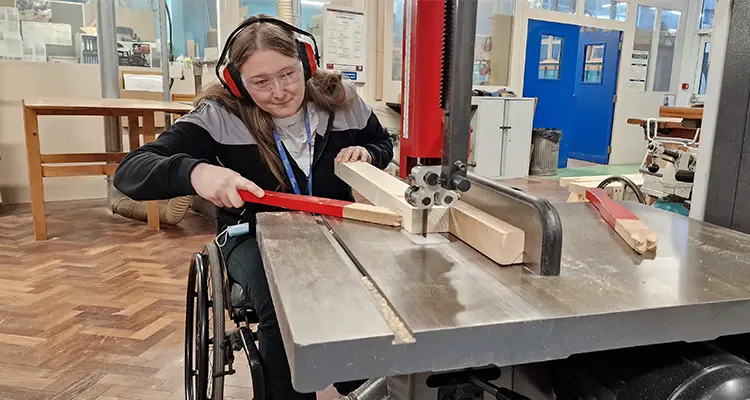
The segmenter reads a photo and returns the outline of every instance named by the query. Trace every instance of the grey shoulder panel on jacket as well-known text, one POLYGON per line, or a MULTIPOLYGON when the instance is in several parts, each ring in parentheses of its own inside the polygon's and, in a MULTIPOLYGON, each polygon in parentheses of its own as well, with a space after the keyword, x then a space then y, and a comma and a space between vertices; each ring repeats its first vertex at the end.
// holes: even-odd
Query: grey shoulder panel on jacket
POLYGON ((213 100, 205 100, 191 111, 177 120, 176 122, 188 122, 199 126, 206 130, 213 138, 216 142, 227 145, 248 145, 257 144, 256 140, 243 123, 241 119, 226 109, 217 102, 213 100))
POLYGON ((356 89, 353 83, 349 81, 343 81, 344 86, 349 104, 350 105, 346 108, 336 112, 333 123, 333 129, 338 131, 349 130, 359 130, 365 128, 372 113, 372 108, 357 94, 356 89))

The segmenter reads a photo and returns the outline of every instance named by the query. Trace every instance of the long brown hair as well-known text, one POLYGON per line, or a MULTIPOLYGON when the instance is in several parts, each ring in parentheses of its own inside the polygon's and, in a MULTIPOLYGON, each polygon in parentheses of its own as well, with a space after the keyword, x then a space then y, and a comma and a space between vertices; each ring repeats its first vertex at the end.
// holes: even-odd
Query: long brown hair
MULTIPOLYGON (((223 87, 220 82, 215 81, 205 87, 197 97, 194 104, 198 105, 205 100, 215 100, 240 118, 257 141, 263 163, 267 166, 282 187, 285 187, 282 163, 278 155, 273 137, 274 122, 270 114, 258 107, 254 102, 238 99, 223 87)), ((242 29, 232 42, 228 51, 228 58, 238 68, 253 53, 260 50, 274 50, 286 56, 299 59, 298 47, 293 33, 282 27, 269 22, 256 22, 242 29)), ((347 104, 346 92, 339 74, 318 70, 305 84, 304 102, 314 102, 319 109, 331 112, 340 109, 347 104)), ((262 14, 257 17, 268 17, 262 14)))

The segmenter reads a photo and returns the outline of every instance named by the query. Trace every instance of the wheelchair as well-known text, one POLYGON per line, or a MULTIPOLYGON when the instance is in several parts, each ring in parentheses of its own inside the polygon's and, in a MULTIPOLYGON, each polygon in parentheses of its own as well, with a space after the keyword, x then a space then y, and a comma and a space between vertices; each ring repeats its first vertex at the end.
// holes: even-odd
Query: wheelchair
POLYGON ((259 322, 256 312, 252 310, 241 286, 227 278, 225 262, 218 245, 214 240, 204 245, 201 252, 194 253, 191 259, 187 286, 184 361, 185 394, 187 400, 223 400, 224 377, 236 373, 233 367, 235 352, 242 351, 249 363, 255 400, 265 400, 265 392, 263 370, 259 351, 256 345, 257 333, 252 327, 259 322), (236 329, 227 331, 225 323, 226 315, 234 322, 236 329))

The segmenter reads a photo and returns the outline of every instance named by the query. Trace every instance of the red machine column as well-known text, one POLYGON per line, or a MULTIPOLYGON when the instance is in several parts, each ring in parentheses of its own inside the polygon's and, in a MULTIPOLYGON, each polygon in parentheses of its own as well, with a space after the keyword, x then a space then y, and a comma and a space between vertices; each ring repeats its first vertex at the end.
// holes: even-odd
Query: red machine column
POLYGON ((416 164, 418 158, 422 165, 439 165, 441 160, 444 111, 440 107, 440 86, 442 79, 441 59, 443 42, 445 0, 405 0, 404 15, 404 37, 402 51, 403 56, 402 69, 402 116, 400 146, 400 177, 405 178, 416 164))

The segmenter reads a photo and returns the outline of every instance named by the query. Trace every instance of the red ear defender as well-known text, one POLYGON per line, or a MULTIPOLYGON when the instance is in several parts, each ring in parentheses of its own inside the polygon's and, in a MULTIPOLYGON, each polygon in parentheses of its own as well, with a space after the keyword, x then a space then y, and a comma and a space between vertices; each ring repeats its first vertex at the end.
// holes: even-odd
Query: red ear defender
POLYGON ((222 73, 223 79, 225 83, 225 87, 237 98, 250 101, 251 97, 249 93, 246 89, 242 81, 242 77, 238 69, 232 63, 228 63, 225 67, 222 73))
POLYGON ((242 97, 236 84, 232 78, 231 74, 228 68, 224 67, 222 73, 224 82, 226 87, 234 97, 242 98, 242 97))
POLYGON ((304 43, 304 46, 307 58, 307 63, 308 61, 310 68, 309 66, 310 74, 311 76, 315 74, 317 70, 317 65, 314 51, 310 43, 304 43))
POLYGON ((311 44, 297 40, 298 52, 303 65, 305 80, 310 79, 317 70, 317 46, 315 38, 313 35, 286 22, 273 18, 251 17, 241 23, 235 30, 231 32, 227 39, 215 68, 215 72, 217 77, 226 89, 235 97, 248 101, 252 101, 252 97, 243 84, 241 75, 234 64, 228 62, 228 52, 232 43, 241 30, 252 24, 265 22, 274 24, 282 27, 291 32, 299 34, 307 37, 314 43, 311 44))

